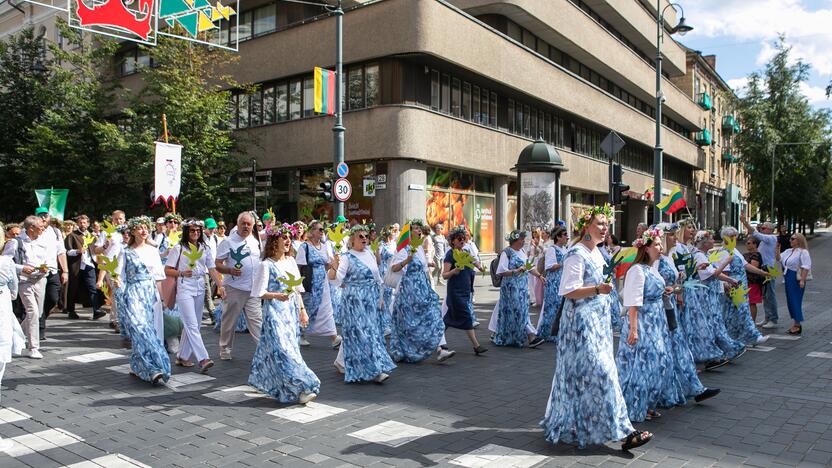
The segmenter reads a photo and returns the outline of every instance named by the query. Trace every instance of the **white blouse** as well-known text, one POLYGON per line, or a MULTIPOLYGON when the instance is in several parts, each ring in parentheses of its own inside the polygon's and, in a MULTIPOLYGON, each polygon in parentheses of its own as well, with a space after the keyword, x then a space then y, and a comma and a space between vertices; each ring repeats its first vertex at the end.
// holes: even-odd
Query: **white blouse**
MULTIPOLYGON (((412 256, 419 258, 418 259, 422 262, 424 271, 428 272, 428 262, 426 254, 424 249, 424 245, 421 245, 412 256)), ((407 258, 410 253, 409 248, 406 247, 399 251, 395 254, 392 260, 392 265, 398 264, 402 262, 407 258)), ((406 272, 410 266, 408 263, 402 270, 406 272)))
POLYGON ((315 247, 311 242, 303 242, 296 250, 296 263, 299 265, 308 265, 307 254, 307 249, 315 249, 317 252, 319 257, 321 257, 326 264, 330 263, 334 255, 330 244, 323 242, 319 244, 319 247, 315 247))
MULTIPOLYGON (((270 264, 276 264, 283 278, 288 278, 287 273, 291 273, 296 279, 300 277, 300 272, 294 258, 287 255, 278 261, 270 258, 263 261, 259 264, 254 276, 252 284, 251 297, 259 298, 269 292, 278 292, 276 291, 269 291, 268 288, 270 277, 270 264)), ((294 288, 294 292, 306 292, 301 284, 294 288)))
MULTIPOLYGON (((349 252, 356 257, 367 267, 371 270, 374 280, 380 285, 382 283, 375 255, 369 248, 366 248, 362 251, 350 250, 349 252)), ((350 258, 346 256, 341 256, 335 279, 330 282, 339 288, 342 284, 350 267, 350 258)))
POLYGON ((193 296, 204 292, 205 288, 205 281, 204 277, 210 270, 215 268, 215 262, 214 255, 210 248, 199 247, 202 255, 195 263, 193 269, 190 265, 190 260, 182 251, 182 244, 176 244, 167 257, 165 265, 176 269, 181 272, 191 270, 193 275, 189 278, 184 276, 178 279, 179 282, 177 290, 177 294, 181 293, 193 296))
MULTIPOLYGON (((584 259, 578 255, 572 255, 564 260, 563 269, 559 291, 559 295, 563 296, 585 286, 583 277, 584 275, 584 259)), ((579 243, 578 248, 586 249, 589 253, 593 264, 602 269, 606 266, 606 262, 598 247, 590 251, 583 245, 579 243)))
POLYGON ((781 253, 781 262, 784 268, 798 273, 800 269, 811 270, 811 259, 809 251, 801 248, 794 249, 790 248, 781 253))
MULTIPOLYGON (((643 306, 644 287, 646 279, 646 276, 643 269, 634 264, 629 268, 625 277, 624 286, 621 293, 624 307, 639 307, 643 306)), ((650 268, 661 278, 657 268, 658 262, 656 262, 650 268)))
MULTIPOLYGON (((165 279, 165 274, 159 253, 157 248, 146 243, 142 246, 131 250, 138 256, 140 260, 147 268, 156 281, 161 281, 165 279)), ((124 248, 119 255, 119 265, 125 265, 125 259, 126 251, 130 248, 124 248)))
MULTIPOLYGON (((508 257, 505 252, 505 251, 501 252, 497 269, 496 274, 500 274, 506 272, 510 270, 509 265, 509 261, 508 257)), ((526 253, 523 249, 517 250, 512 249, 519 258, 525 262, 528 258, 526 253)))
POLYGON ((555 245, 549 245, 545 251, 545 262, 544 266, 547 271, 551 268, 558 263, 557 260, 557 253, 564 254, 563 248, 559 246, 555 245))
POLYGON ((700 280, 704 281, 713 276, 717 269, 711 264, 706 255, 706 254, 698 250, 693 252, 695 262, 697 266, 698 276, 700 280), (708 266, 703 269, 698 269, 703 264, 708 266))

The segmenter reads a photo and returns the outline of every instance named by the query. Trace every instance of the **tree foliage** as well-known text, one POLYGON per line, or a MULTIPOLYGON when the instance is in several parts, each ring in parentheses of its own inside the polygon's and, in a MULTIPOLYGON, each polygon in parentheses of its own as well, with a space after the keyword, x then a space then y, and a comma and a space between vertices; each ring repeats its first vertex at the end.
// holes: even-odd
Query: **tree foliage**
POLYGON ((800 60, 793 61, 790 57, 791 48, 786 45, 785 38, 781 36, 776 46, 777 52, 761 71, 753 73, 748 79, 746 95, 739 100, 739 109, 743 130, 738 137, 737 143, 745 170, 749 177, 749 197, 769 218, 804 220, 808 222, 828 215, 832 202, 832 164, 830 158, 832 119, 828 110, 814 110, 800 90, 800 84, 808 78, 809 65, 800 60), (774 214, 770 210, 772 174, 774 174, 774 214), (811 144, 785 144, 798 142, 811 144))

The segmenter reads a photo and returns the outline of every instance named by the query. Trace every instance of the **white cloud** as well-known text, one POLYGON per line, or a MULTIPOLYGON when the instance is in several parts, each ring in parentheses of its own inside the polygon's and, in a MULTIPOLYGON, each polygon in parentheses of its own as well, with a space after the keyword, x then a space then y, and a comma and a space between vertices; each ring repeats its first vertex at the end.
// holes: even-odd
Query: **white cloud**
POLYGON ((824 87, 820 87, 812 86, 804 82, 800 84, 800 90, 807 98, 810 104, 816 107, 832 107, 832 101, 826 95, 826 91, 824 87))
POLYGON ((745 95, 745 90, 748 81, 747 77, 743 77, 739 78, 729 79, 725 81, 729 86, 737 95, 741 97, 745 95))
POLYGON ((821 75, 832 76, 832 27, 832 3, 827 7, 811 11, 799 0, 695 0, 686 2, 686 17, 695 28, 691 34, 732 39, 744 42, 752 42, 759 41, 762 47, 757 59, 758 64, 764 64, 774 53, 772 43, 779 33, 784 33, 788 44, 793 46, 792 58, 801 58, 821 75))

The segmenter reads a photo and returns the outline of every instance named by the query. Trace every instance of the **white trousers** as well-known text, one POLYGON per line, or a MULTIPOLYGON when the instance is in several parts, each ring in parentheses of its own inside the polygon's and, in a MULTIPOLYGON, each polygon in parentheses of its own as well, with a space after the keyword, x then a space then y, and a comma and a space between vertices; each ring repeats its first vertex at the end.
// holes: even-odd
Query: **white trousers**
POLYGON ((35 350, 39 350, 39 320, 44 303, 46 277, 34 282, 27 281, 19 283, 19 296, 23 305, 26 315, 22 324, 22 328, 27 337, 28 345, 28 349, 35 350))
POLYGON ((203 313, 204 292, 193 296, 182 294, 177 294, 176 300, 184 326, 180 341, 180 346, 178 357, 184 360, 189 360, 194 355, 197 361, 201 362, 209 357, 201 336, 200 329, 203 313))

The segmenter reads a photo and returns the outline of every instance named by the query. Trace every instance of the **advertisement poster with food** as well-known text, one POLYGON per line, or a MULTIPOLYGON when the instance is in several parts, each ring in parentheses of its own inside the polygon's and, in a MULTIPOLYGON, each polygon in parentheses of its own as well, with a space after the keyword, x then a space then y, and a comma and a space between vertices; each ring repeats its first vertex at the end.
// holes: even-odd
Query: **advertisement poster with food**
POLYGON ((454 226, 464 226, 471 231, 480 250, 484 252, 494 252, 494 222, 495 202, 493 196, 479 195, 474 194, 474 176, 459 171, 437 168, 430 168, 428 174, 426 196, 426 222, 431 226, 435 226, 438 222, 443 224, 443 235, 447 235, 454 226))

